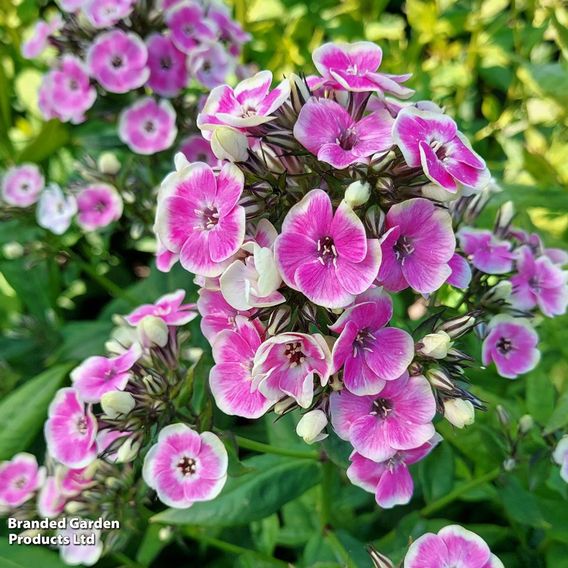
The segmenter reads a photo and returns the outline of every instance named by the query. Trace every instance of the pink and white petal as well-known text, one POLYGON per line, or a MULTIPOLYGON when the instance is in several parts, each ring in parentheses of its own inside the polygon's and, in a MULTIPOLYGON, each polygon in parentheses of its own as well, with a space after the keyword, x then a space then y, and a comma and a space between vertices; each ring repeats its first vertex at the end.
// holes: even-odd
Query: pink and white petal
POLYGON ((155 459, 161 460, 165 466, 169 466, 170 456, 174 453, 180 453, 187 452, 194 456, 199 453, 202 443, 200 436, 197 432, 193 430, 183 423, 169 424, 161 430, 158 436, 158 442, 160 445, 160 450, 155 459))
MULTIPOLYGON (((212 352, 215 363, 233 362, 246 364, 244 363, 253 358, 256 350, 251 346, 239 332, 227 329, 220 332, 216 337, 212 346, 212 352)), ((250 330, 251 333, 258 333, 253 327, 254 331, 250 330)), ((260 344, 260 337, 257 342, 260 344)))
POLYGON ((238 251, 244 240, 246 224, 245 208, 237 206, 227 215, 220 217, 218 224, 210 231, 208 240, 210 257, 213 262, 222 262, 226 260, 238 251))
POLYGON ((419 143, 427 138, 429 131, 428 125, 426 121, 421 119, 418 112, 408 108, 400 111, 397 116, 394 124, 392 134, 394 143, 399 147, 408 166, 415 168, 421 166, 421 158, 419 148, 419 143))
POLYGON ((171 471, 167 470, 160 473, 156 478, 155 488, 157 493, 158 499, 164 504, 172 508, 185 509, 190 507, 193 503, 193 501, 186 498, 184 492, 184 487, 182 481, 171 471))
MULTIPOLYGON (((423 376, 412 376, 406 383, 405 388, 401 391, 396 404, 395 412, 397 416, 404 416, 416 423, 425 423, 430 422, 434 418, 436 411, 436 405, 435 398, 428 380, 423 376)), ((429 438, 413 446, 416 447, 426 442, 429 438)), ((400 448, 403 449, 412 449, 410 448, 400 448)))
POLYGON ((227 476, 225 475, 216 479, 204 478, 197 475, 195 476, 189 476, 183 480, 183 489, 185 501, 196 502, 209 501, 217 497, 221 492, 226 482, 227 476))
POLYGON ((253 76, 243 80, 234 89, 234 95, 241 105, 246 106, 247 104, 256 108, 265 98, 269 91, 272 81, 272 73, 266 69, 257 73, 253 76))
POLYGON ((224 445, 218 436, 210 432, 203 432, 200 434, 202 442, 198 457, 201 468, 200 477, 208 479, 220 479, 225 477, 228 465, 228 454, 224 445))
POLYGON ((287 100, 290 95, 290 91, 291 89, 289 81, 285 79, 269 93, 267 97, 262 101, 258 107, 258 113, 262 115, 272 115, 272 113, 282 106, 283 103, 287 100))
POLYGON ((353 422, 349 431, 349 440, 357 452, 371 460, 379 462, 385 461, 394 456, 398 448, 394 448, 390 443, 386 436, 386 421, 369 414, 359 418, 353 422))
POLYGON ((365 351, 363 357, 366 363, 375 374, 382 379, 387 381, 399 378, 406 370, 412 361, 414 354, 414 343, 411 336, 406 332, 400 329, 390 327, 372 331, 375 338, 373 341, 372 351, 365 351))
POLYGON ((330 234, 333 215, 331 200, 327 193, 321 189, 313 189, 305 195, 301 201, 293 206, 285 217, 282 227, 282 234, 293 232, 303 235, 311 239, 315 242, 319 239, 330 234))
POLYGON ((422 424, 416 424, 407 419, 409 415, 400 419, 387 418, 385 421, 384 435, 385 443, 395 450, 407 450, 415 448, 423 444, 433 437, 435 430, 432 423, 422 424))
POLYGON ((405 289, 409 286, 403 274, 401 264, 395 256, 394 247, 400 233, 397 226, 393 229, 389 230, 389 234, 381 242, 381 248, 382 258, 377 280, 384 288, 390 292, 397 292, 405 289))
POLYGON ((453 159, 453 157, 447 157, 444 162, 444 166, 446 170, 452 177, 463 185, 471 188, 480 190, 487 186, 491 177, 489 170, 485 169, 481 170, 453 159))
POLYGON ((416 92, 412 89, 399 84, 401 81, 406 80, 407 75, 399 75, 399 76, 380 73, 368 73, 367 78, 373 82, 382 92, 391 94, 401 99, 406 99, 412 96, 416 92))
POLYGON ((465 289, 468 287, 471 280, 472 274, 471 268, 468 261, 462 256, 455 252, 448 264, 451 270, 451 273, 446 282, 455 287, 461 289, 465 289))
POLYGON ((344 150, 338 143, 334 142, 332 143, 327 143, 321 146, 317 153, 317 157, 319 161, 327 163, 338 169, 343 169, 355 163, 364 163, 366 158, 361 158, 359 155, 355 154, 354 149, 350 150, 344 150))
POLYGON ((376 489, 375 497, 378 505, 384 509, 388 509, 398 505, 404 505, 410 502, 413 494, 414 486, 412 478, 408 469, 404 463, 399 463, 391 468, 387 468, 381 476, 376 489))
POLYGON ((453 175, 448 172, 449 168, 445 161, 443 162, 439 159, 434 151, 426 141, 420 141, 418 146, 419 148, 421 163, 423 169, 426 176, 432 181, 448 191, 454 193, 457 191, 457 185, 453 175))
MULTIPOLYGON (((341 332, 340 337, 334 342, 332 353, 333 369, 333 373, 338 372, 343 366, 346 360, 352 357, 353 353, 353 344, 360 328, 353 322, 348 320, 341 332)), ((337 331, 335 328, 333 331, 337 331)))
POLYGON ((158 202, 158 205, 154 229, 163 245, 171 252, 178 253, 198 223, 194 204, 185 198, 175 196, 168 197, 158 202))
POLYGON ((275 261, 279 272, 284 282, 290 287, 297 290, 296 273, 301 266, 315 257, 317 253, 317 242, 310 238, 300 233, 294 231, 290 231, 279 235, 275 242, 274 249, 275 261))
MULTIPOLYGON (((350 293, 343 285, 339 276, 339 271, 331 264, 323 264, 317 259, 305 263, 296 270, 295 281, 299 290, 310 300, 316 304, 328 308, 340 308, 345 307, 351 303, 354 298, 354 294, 350 293)), ((344 276, 342 280, 347 280, 349 284, 362 286, 365 282, 356 271, 355 267, 359 267, 362 263, 352 265, 348 268, 343 267, 342 272, 344 276), (348 280, 349 275, 355 282, 348 280)))
POLYGON ((237 204, 242 194, 244 186, 244 175, 238 167, 231 163, 227 163, 223 165, 217 179, 217 188, 216 201, 221 217, 227 215, 237 204))
POLYGON ((491 554, 489 548, 483 539, 476 534, 458 525, 452 525, 442 528, 437 535, 444 541, 448 551, 447 561, 449 565, 462 565, 471 568, 482 568, 489 560, 491 554))
POLYGON ((345 388, 354 394, 359 396, 376 395, 382 391, 385 385, 385 381, 380 378, 368 365, 362 355, 346 358, 344 369, 344 382, 345 388))
POLYGON ((351 65, 351 61, 345 49, 346 44, 335 43, 329 42, 315 49, 312 55, 313 62, 318 72, 324 77, 330 78, 329 69, 346 69, 351 65))
POLYGON ((342 201, 336 211, 331 226, 331 235, 338 254, 347 258, 352 262, 360 262, 365 258, 367 251, 367 240, 365 230, 362 222, 349 205, 344 201, 342 201))
POLYGON ((451 158, 457 161, 479 170, 485 170, 486 166, 485 161, 473 150, 469 141, 462 133, 457 132, 456 137, 446 144, 447 154, 451 156, 451 158))
POLYGON ((565 314, 568 306, 568 285, 564 284, 554 288, 543 287, 538 295, 537 300, 539 306, 543 314, 548 317, 553 317, 565 314))
POLYGON ((127 351, 117 357, 111 358, 111 362, 113 366, 116 371, 122 373, 130 370, 139 359, 142 355, 142 348, 138 343, 134 343, 127 351))
POLYGON ((407 283, 416 291, 424 294, 433 292, 439 289, 446 281, 451 274, 451 270, 448 264, 431 264, 411 255, 405 259, 405 263, 402 265, 401 269, 407 283))
POLYGON ((412 543, 404 559, 404 568, 447 568, 449 564, 447 562, 448 551, 444 541, 437 535, 430 533, 426 533, 412 543))
POLYGON ((490 558, 487 564, 482 567, 485 568, 505 568, 504 564, 501 561, 496 555, 492 554, 491 554, 490 558))
POLYGON ((366 416, 371 410, 374 400, 370 397, 359 397, 344 390, 340 392, 332 392, 330 399, 330 410, 332 425, 339 437, 345 440, 349 440, 349 433, 353 422, 363 416, 366 416))
POLYGON ((351 483, 369 492, 374 493, 379 482, 381 476, 386 469, 384 464, 374 462, 355 452, 350 457, 351 463, 346 472, 347 476, 351 483))
POLYGON ((381 246, 378 239, 368 239, 367 244, 367 253, 363 261, 356 263, 347 260, 340 256, 337 259, 335 272, 337 279, 345 290, 351 294, 356 295, 360 294, 368 290, 378 276, 382 258, 382 253, 381 246))

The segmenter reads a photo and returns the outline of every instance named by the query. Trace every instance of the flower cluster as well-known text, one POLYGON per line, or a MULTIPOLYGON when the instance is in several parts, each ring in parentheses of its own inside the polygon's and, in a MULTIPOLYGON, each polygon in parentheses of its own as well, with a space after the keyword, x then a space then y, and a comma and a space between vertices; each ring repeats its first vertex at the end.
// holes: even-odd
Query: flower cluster
MULTIPOLYGON (((61 13, 48 22, 42 20, 37 23, 32 35, 21 47, 25 58, 37 58, 49 46, 56 47, 57 54, 43 80, 39 93, 39 108, 46 119, 54 118, 64 122, 81 123, 100 97, 131 94, 123 99, 118 124, 118 136, 134 153, 149 155, 165 150, 172 146, 183 123, 177 115, 189 113, 183 94, 189 85, 198 89, 217 87, 238 72, 246 72, 237 65, 242 46, 249 38, 224 5, 200 0, 181 0, 160 2, 156 5, 134 0, 88 0, 74 1, 60 0, 61 13)), ((101 112, 108 115, 108 109, 101 104, 101 112)))
POLYGON ((327 425, 353 448, 348 475, 352 482, 375 494, 378 504, 385 508, 409 502, 414 487, 407 466, 425 457, 441 441, 432 424, 437 412, 458 428, 472 423, 483 403, 470 392, 466 372, 475 361, 462 338, 473 333, 482 338, 482 364, 494 364, 499 374, 510 379, 533 369, 539 360, 538 337, 534 327, 539 315, 550 317, 564 313, 568 302, 567 272, 562 269, 568 258, 562 251, 545 249, 539 238, 512 227, 513 211, 509 203, 500 208, 493 231, 473 227, 496 186, 485 164, 449 116, 432 101, 409 102, 408 76, 380 73, 382 50, 370 42, 327 44, 315 50, 312 58, 319 75, 292 76, 272 88, 272 73, 263 70, 232 88, 225 84, 212 90, 196 122, 221 161, 217 167, 177 154, 176 171, 167 176, 160 188, 155 226, 158 243, 158 266, 166 271, 175 261, 197 276, 202 331, 211 343, 215 364, 210 374, 210 389, 219 408, 227 414, 256 419, 271 410, 281 414, 299 407, 305 410, 297 431, 309 443, 325 438, 327 425), (394 308, 410 301, 406 314, 394 308))
MULTIPOLYGON (((107 345, 109 356, 90 356, 70 373, 72 386, 59 389, 50 405, 44 429, 47 450, 46 467, 39 467, 34 456, 23 453, 0 465, 0 512, 22 519, 40 517, 52 519, 72 515, 87 519, 103 518, 119 522, 123 526, 135 526, 137 513, 131 506, 152 488, 160 501, 172 507, 187 508, 196 502, 211 500, 219 494, 227 478, 228 454, 221 440, 213 433, 206 431, 187 407, 191 384, 191 355, 183 344, 189 335, 181 328, 197 316, 194 304, 184 304, 185 291, 179 290, 159 299, 153 304, 142 305, 124 318, 107 345)), ((119 534, 100 533, 97 546, 61 546, 61 556, 70 564, 94 565, 105 548, 111 549, 119 534)))

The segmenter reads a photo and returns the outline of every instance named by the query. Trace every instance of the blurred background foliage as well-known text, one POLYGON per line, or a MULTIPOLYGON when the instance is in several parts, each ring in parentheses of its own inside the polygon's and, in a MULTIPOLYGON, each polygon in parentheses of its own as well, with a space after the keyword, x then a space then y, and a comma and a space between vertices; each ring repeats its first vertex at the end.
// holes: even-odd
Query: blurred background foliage
MULTIPOLYGON (((490 410, 465 431, 454 431, 445 423, 439 427, 447 441, 415 469, 416 493, 412 504, 389 511, 378 510, 371 496, 350 485, 333 462, 346 466, 345 448, 333 436, 323 445, 332 462, 321 465, 300 460, 290 468, 273 460, 234 468, 239 516, 227 517, 231 502, 210 502, 207 523, 197 513, 161 521, 176 528, 166 535, 157 524, 132 540, 123 557, 102 560, 101 566, 158 566, 192 557, 191 565, 254 567, 285 565, 282 559, 306 567, 370 567, 363 543, 370 543, 399 561, 410 538, 454 521, 480 533, 508 568, 568 568, 568 491, 551 462, 547 443, 568 424, 568 347, 565 317, 540 325, 543 359, 536 371, 516 381, 506 381, 489 370, 472 372, 473 392, 487 402, 490 410), (528 412, 534 419, 535 427, 517 443, 518 419, 528 412), (507 410, 499 419, 496 405, 507 410), (261 510, 244 506, 253 501, 261 510)), ((417 99, 431 99, 447 109, 483 156, 504 189, 487 212, 488 223, 498 204, 512 198, 518 209, 518 225, 540 231, 550 246, 568 247, 568 8, 564 0, 342 0, 233 0, 236 16, 255 38, 245 50, 245 61, 274 71, 276 79, 293 71, 312 72, 311 51, 325 41, 369 40, 380 44, 384 52, 382 71, 397 73, 411 72, 417 99)), ((52 392, 65 382, 69 365, 100 351, 112 327, 111 316, 180 286, 195 294, 190 275, 178 269, 165 276, 154 270, 148 241, 132 239, 128 226, 109 234, 50 238, 33 224, 18 220, 0 223, 0 460, 26 448, 41 451, 41 427, 52 392)), ((88 124, 77 127, 41 121, 35 100, 43 64, 22 60, 18 48, 38 16, 54 8, 51 3, 34 0, 0 0, 0 159, 5 166, 24 161, 38 161, 51 179, 64 184, 73 174, 73 159, 114 146, 116 137, 88 124)), ((219 415, 218 424, 254 439, 301 452, 307 449, 294 433, 294 416, 280 421, 236 422, 219 415)), ((60 566, 55 554, 42 550, 9 547, 0 539, 0 566, 60 566)), ((205 376, 209 359, 206 355, 200 367, 205 376)), ((195 327, 195 343, 204 347, 195 327)))

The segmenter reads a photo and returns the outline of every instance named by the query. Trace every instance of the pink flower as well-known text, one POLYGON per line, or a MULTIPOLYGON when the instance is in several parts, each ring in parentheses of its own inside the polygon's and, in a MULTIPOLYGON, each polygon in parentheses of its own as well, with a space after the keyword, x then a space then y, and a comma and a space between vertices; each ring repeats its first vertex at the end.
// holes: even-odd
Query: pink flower
POLYGON ((288 97, 290 92, 290 84, 286 79, 270 92, 273 74, 269 71, 261 71, 255 75, 240 82, 234 89, 226 85, 214 88, 209 95, 202 111, 197 117, 197 125, 207 139, 211 139, 211 131, 217 125, 226 125, 242 129, 256 126, 270 121, 274 119, 273 113, 281 106, 288 97))
POLYGON ((244 186, 244 174, 233 164, 225 164, 217 176, 208 165, 198 162, 190 165, 182 155, 178 154, 176 161, 177 171, 167 177, 164 181, 158 198, 155 231, 166 248, 172 252, 180 254, 180 262, 185 269, 196 274, 208 277, 218 276, 231 262, 231 258, 239 249, 243 242, 245 231, 245 209, 238 205, 244 186))
POLYGON ((230 56, 222 45, 217 43, 210 45, 204 45, 196 48, 192 51, 189 62, 189 68, 191 75, 197 79, 201 84, 210 89, 221 85, 226 81, 227 77, 233 70, 235 66, 234 59, 230 56))
POLYGON ((448 264, 451 270, 451 273, 446 282, 455 287, 461 289, 465 289, 468 287, 472 277, 472 271, 469 262, 462 256, 456 253, 455 253, 448 262, 448 264))
POLYGON ((380 47, 370 42, 362 41, 350 44, 342 43, 326 43, 315 50, 312 56, 314 64, 319 73, 335 88, 339 87, 349 91, 360 92, 376 91, 380 93, 390 93, 402 98, 406 98, 412 95, 415 91, 399 84, 404 82, 410 78, 411 74, 399 75, 376 73, 382 61, 382 51, 380 47))
POLYGON ((50 184, 41 192, 36 211, 36 216, 38 224, 42 227, 49 230, 55 234, 60 235, 64 233, 69 227, 73 217, 77 211, 77 204, 74 195, 65 195, 59 186, 55 184, 50 184))
POLYGON ((117 28, 97 36, 87 52, 86 61, 91 74, 107 91, 114 93, 124 93, 138 88, 145 84, 148 79, 150 71, 147 65, 148 54, 146 46, 140 37, 133 33, 127 33, 117 28))
POLYGON ((170 102, 164 99, 158 103, 151 96, 140 99, 122 111, 119 118, 118 131, 119 137, 134 153, 145 155, 151 155, 171 147, 177 135, 176 114, 170 102))
POLYGON ((96 461, 92 465, 86 468, 74 469, 70 469, 60 464, 56 466, 54 475, 47 477, 39 493, 37 501, 39 516, 51 518, 56 517, 63 512, 66 504, 71 498, 77 496, 84 490, 93 485, 93 475, 96 468, 96 461))
POLYGON ((291 208, 283 222, 282 232, 275 242, 275 256, 277 265, 285 283, 292 288, 300 291, 314 303, 329 308, 345 307, 353 301, 355 296, 367 290, 377 276, 381 260, 381 252, 378 240, 366 238, 364 226, 358 217, 346 203, 342 202, 334 214, 329 196, 322 189, 313 189, 302 200, 291 208))
POLYGON ((95 101, 97 96, 95 88, 90 83, 90 79, 86 67, 82 61, 73 55, 65 55, 59 62, 57 67, 45 75, 39 93, 38 104, 44 118, 49 119, 55 118, 64 122, 79 123, 85 121, 85 112, 91 108, 95 101))
POLYGON ((182 52, 177 49, 169 37, 157 33, 153 33, 146 40, 148 52, 148 65, 150 69, 150 75, 148 81, 148 86, 152 88, 157 94, 166 97, 173 97, 179 94, 182 89, 187 85, 188 79, 188 75, 186 63, 187 56, 182 52))
POLYGON ((160 318, 169 326, 180 326, 188 323, 197 317, 196 304, 182 304, 185 297, 185 290, 179 289, 172 293, 160 297, 155 303, 141 305, 124 318, 130 325, 135 326, 147 316, 152 316, 160 318))
POLYGON ((293 131, 295 138, 321 161, 328 163, 336 168, 341 169, 356 163, 366 163, 369 156, 389 149, 392 145, 391 131, 392 125, 392 117, 385 110, 381 113, 372 113, 357 121, 339 104, 333 100, 312 98, 302 107, 293 131))
POLYGON ((553 459, 560 467, 561 465, 560 474, 563 480, 568 483, 568 435, 564 435, 561 439, 556 446, 553 453, 553 459))
POLYGON ((513 261, 515 256, 511 251, 511 242, 499 240, 490 230, 475 229, 468 227, 462 227, 457 234, 460 245, 465 254, 469 257, 473 266, 479 270, 488 274, 504 274, 512 271, 513 261))
POLYGON ((217 405, 225 414, 239 416, 247 418, 258 418, 266 413, 275 401, 267 398, 259 391, 254 388, 252 372, 255 354, 262 342, 262 338, 257 328, 241 316, 237 316, 235 325, 237 331, 229 330, 221 331, 216 337, 212 346, 215 365, 211 370, 209 378, 210 388, 217 405))
POLYGON ((73 566, 77 565, 92 566, 97 563, 101 556, 103 551, 103 544, 100 537, 102 532, 98 529, 76 529, 69 527, 57 531, 63 542, 67 542, 70 544, 63 544, 59 546, 60 556, 65 564, 73 566), (83 539, 94 536, 95 544, 90 544, 82 543, 83 539))
POLYGON ((389 296, 379 288, 373 288, 357 297, 353 306, 348 308, 329 329, 340 335, 333 347, 333 367, 335 372, 343 368, 343 378, 345 386, 351 392, 360 396, 377 394, 383 389, 385 382, 397 379, 406 371, 414 356, 414 342, 408 333, 400 329, 386 326, 393 314, 392 302, 389 296))
POLYGON ((482 360, 484 365, 489 365, 492 361, 496 365, 498 374, 503 377, 514 379, 520 374, 526 373, 535 368, 540 359, 540 353, 537 348, 539 337, 527 319, 515 318, 505 315, 498 315, 491 320, 488 326, 488 334, 483 342, 482 351, 482 360))
POLYGON ((73 388, 64 388, 59 390, 50 405, 48 411, 48 419, 45 425, 44 430, 48 451, 59 462, 71 468, 82 468, 93 462, 97 458, 96 443, 97 423, 91 409, 79 400, 77 393, 73 388))
POLYGON ((87 0, 81 6, 82 10, 90 24, 95 28, 107 28, 113 26, 130 15, 133 9, 136 0, 87 0))
POLYGON ((112 222, 116 221, 121 217, 123 209, 123 203, 121 197, 114 187, 103 183, 98 183, 83 188, 77 195, 77 204, 78 208, 77 223, 80 227, 87 231, 91 231, 108 226, 112 222))
POLYGON ((10 205, 17 207, 27 207, 35 203, 38 199, 41 191, 44 187, 44 178, 36 164, 26 163, 21 165, 10 168, 3 177, 1 190, 3 200, 10 205))
POLYGON ((45 480, 38 495, 37 502, 37 509, 40 516, 48 518, 54 518, 61 514, 64 510, 67 500, 67 499, 61 492, 56 479, 54 476, 48 476, 45 480))
POLYGON ((219 166, 219 161, 212 152, 210 142, 197 133, 188 137, 183 140, 180 145, 179 151, 183 153, 186 158, 190 163, 195 162, 203 162, 212 167, 219 166))
MULTIPOLYGON (((219 332, 226 330, 237 331, 237 315, 248 319, 254 314, 256 310, 248 310, 242 311, 234 308, 228 304, 219 290, 210 290, 202 287, 199 291, 199 298, 197 302, 197 307, 201 316, 201 331, 211 344, 219 332)), ((262 326, 258 319, 251 319, 251 323, 262 333, 262 326)))
POLYGON ((49 37, 53 35, 63 27, 63 20, 58 13, 52 20, 48 22, 41 20, 37 22, 33 31, 33 35, 29 39, 23 43, 21 50, 23 57, 27 59, 33 59, 41 55, 47 47, 49 43, 49 37))
POLYGON ((166 11, 165 18, 166 23, 171 32, 171 39, 178 49, 186 54, 190 54, 194 48, 204 41, 214 41, 216 33, 214 27, 205 19, 203 8, 198 4, 192 1, 183 1, 177 3, 166 11))
POLYGON ((144 460, 143 477, 147 485, 156 490, 159 500, 173 508, 189 508, 194 502, 210 501, 220 493, 227 480, 228 454, 221 440, 211 432, 198 433, 184 424, 179 423, 167 426, 160 431, 157 443, 150 448, 144 460))
POLYGON ((415 449, 423 445, 434 436, 435 432, 432 422, 436 411, 436 402, 428 381, 422 376, 409 377, 406 375, 396 380, 387 382, 379 395, 359 397, 345 390, 333 393, 330 400, 331 417, 333 426, 339 437, 350 442, 358 453, 376 462, 383 462, 393 457, 398 451, 415 449))
POLYGON ((124 390, 131 376, 130 371, 141 356, 142 352, 141 347, 137 344, 133 344, 126 352, 116 357, 110 358, 99 356, 93 356, 88 358, 71 372, 71 379, 77 395, 84 401, 90 403, 99 403, 103 394, 116 390, 124 390))
POLYGON ((218 5, 212 4, 209 8, 207 15, 208 19, 212 21, 216 26, 218 31, 219 37, 218 41, 227 47, 229 52, 233 57, 237 57, 240 53, 242 45, 251 39, 251 35, 244 31, 240 24, 232 19, 228 7, 221 4, 218 5))
POLYGON ((408 165, 413 168, 422 167, 426 175, 430 180, 451 192, 457 191, 457 182, 475 189, 481 189, 489 182, 489 173, 482 158, 473 151, 467 139, 457 129, 456 123, 449 117, 443 114, 426 110, 420 110, 412 105, 400 111, 395 121, 393 129, 393 139, 400 149, 408 165))
POLYGON ((9 461, 0 462, 0 510, 10 509, 18 507, 30 499, 36 490, 40 488, 44 481, 45 477, 45 469, 38 467, 37 460, 33 455, 26 453, 18 453, 9 461))
POLYGON ((321 386, 326 386, 331 372, 331 354, 324 338, 320 334, 288 333, 283 333, 267 339, 258 349, 255 356, 253 370, 253 383, 264 396, 271 400, 277 400, 286 396, 293 397, 301 407, 307 408, 312 404, 314 391, 314 377, 318 375, 321 386))
POLYGON ((381 241, 383 259, 377 280, 389 291, 397 292, 409 286, 421 293, 430 293, 438 289, 452 273, 449 264, 455 252, 455 239, 450 215, 446 210, 436 207, 430 200, 415 198, 397 204, 391 207, 386 216, 385 231, 381 241))
POLYGON ((551 317, 565 314, 568 304, 568 273, 552 262, 549 256, 540 256, 536 259, 529 247, 525 246, 519 248, 516 265, 517 273, 510 279, 513 286, 512 301, 513 307, 526 311, 531 310, 538 306, 544 315, 551 317))
POLYGON ((462 568, 504 568, 503 564, 495 555, 491 554, 490 550, 484 540, 474 533, 457 525, 443 527, 437 534, 426 533, 411 544, 404 560, 404 568, 442 568, 452 566, 458 566, 462 568))
POLYGON ((428 455, 441 440, 441 436, 435 434, 432 439, 417 448, 398 452, 386 461, 377 463, 355 452, 350 457, 351 464, 346 472, 348 477, 353 484, 369 492, 374 493, 378 505, 385 509, 391 508, 397 505, 404 505, 410 502, 414 488, 413 480, 407 467, 421 460, 428 455))

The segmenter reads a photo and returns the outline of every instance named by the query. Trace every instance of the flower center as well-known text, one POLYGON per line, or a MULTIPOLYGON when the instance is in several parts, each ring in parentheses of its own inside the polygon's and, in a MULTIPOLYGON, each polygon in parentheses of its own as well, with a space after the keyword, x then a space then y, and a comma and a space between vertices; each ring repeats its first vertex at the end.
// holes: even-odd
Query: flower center
POLYGON ((343 149, 348 151, 352 149, 356 145, 358 140, 356 132, 353 128, 348 128, 347 130, 343 131, 337 139, 336 142, 343 149))
POLYGON ((387 418, 390 413, 391 413, 393 409, 391 401, 383 398, 377 398, 373 403, 373 407, 370 414, 378 417, 379 418, 383 419, 387 418))
POLYGON ((356 63, 354 63, 349 66, 346 71, 348 75, 357 75, 359 71, 356 63))
POLYGON ((319 239, 317 243, 318 259, 321 264, 325 266, 332 262, 335 267, 338 254, 333 240, 330 236, 326 236, 325 238, 319 239))
POLYGON ((111 60, 111 65, 116 69, 120 68, 122 66, 123 62, 122 57, 118 55, 115 55, 111 60))
POLYGON ((25 183, 22 183, 20 187, 21 191, 26 192, 29 190, 29 185, 26 181, 25 183))
POLYGON ((14 482, 14 487, 17 489, 21 489, 25 486, 26 482, 26 478, 24 477, 18 477, 14 482))
POLYGON ((501 354, 505 355, 512 351, 513 349, 513 345, 510 339, 504 338, 506 337, 501 337, 498 342, 496 346, 497 348, 501 354))
POLYGON ((393 247, 396 259, 402 263, 404 263, 404 259, 409 256, 413 253, 415 249, 413 245, 412 240, 405 236, 401 236, 397 241, 393 247))
POLYGON ((184 456, 178 461, 177 466, 185 477, 186 476, 195 474, 196 470, 196 459, 184 456))
POLYGON ((144 123, 144 130, 149 134, 153 133, 155 130, 155 126, 153 122, 149 120, 144 123))
POLYGON ((203 228, 206 230, 210 230, 214 228, 219 222, 219 214, 218 209, 214 206, 210 206, 204 208, 201 213, 203 221, 203 228))
POLYGON ((77 421, 77 425, 76 423, 78 433, 81 435, 85 435, 87 432, 88 428, 87 421, 85 417, 81 416, 77 421))
POLYGON ((252 117, 257 115, 257 111, 254 107, 250 105, 247 105, 242 107, 242 113, 241 117, 244 118, 252 117))
POLYGON ((185 24, 182 29, 184 35, 188 36, 192 36, 194 33, 194 26, 190 24, 185 24))
POLYGON ((442 142, 435 140, 430 141, 430 143, 431 147, 440 161, 445 159, 447 154, 447 150, 445 146, 444 146, 442 142))
POLYGON ((161 69, 165 70, 169 70, 172 66, 172 61, 170 57, 166 56, 165 56, 160 59, 160 65, 161 69))
POLYGON ((372 341, 376 339, 374 335, 366 328, 360 330, 355 338, 353 345, 353 357, 357 357, 358 353, 361 351, 365 351, 372 352, 373 350, 371 346, 372 341))
POLYGON ((94 205, 94 210, 98 213, 103 213, 106 209, 106 204, 104 201, 100 200, 94 205))
POLYGON ((305 360, 306 356, 302 351, 300 342, 292 342, 294 343, 287 344, 284 351, 285 355, 289 360, 291 369, 295 367, 302 364, 305 360))
POLYGON ((77 90, 78 88, 78 83, 75 79, 71 79, 69 82, 69 89, 73 91, 77 90))
POLYGON ((541 285, 539 279, 535 276, 534 276, 529 279, 529 285, 532 290, 537 293, 541 291, 541 285))

